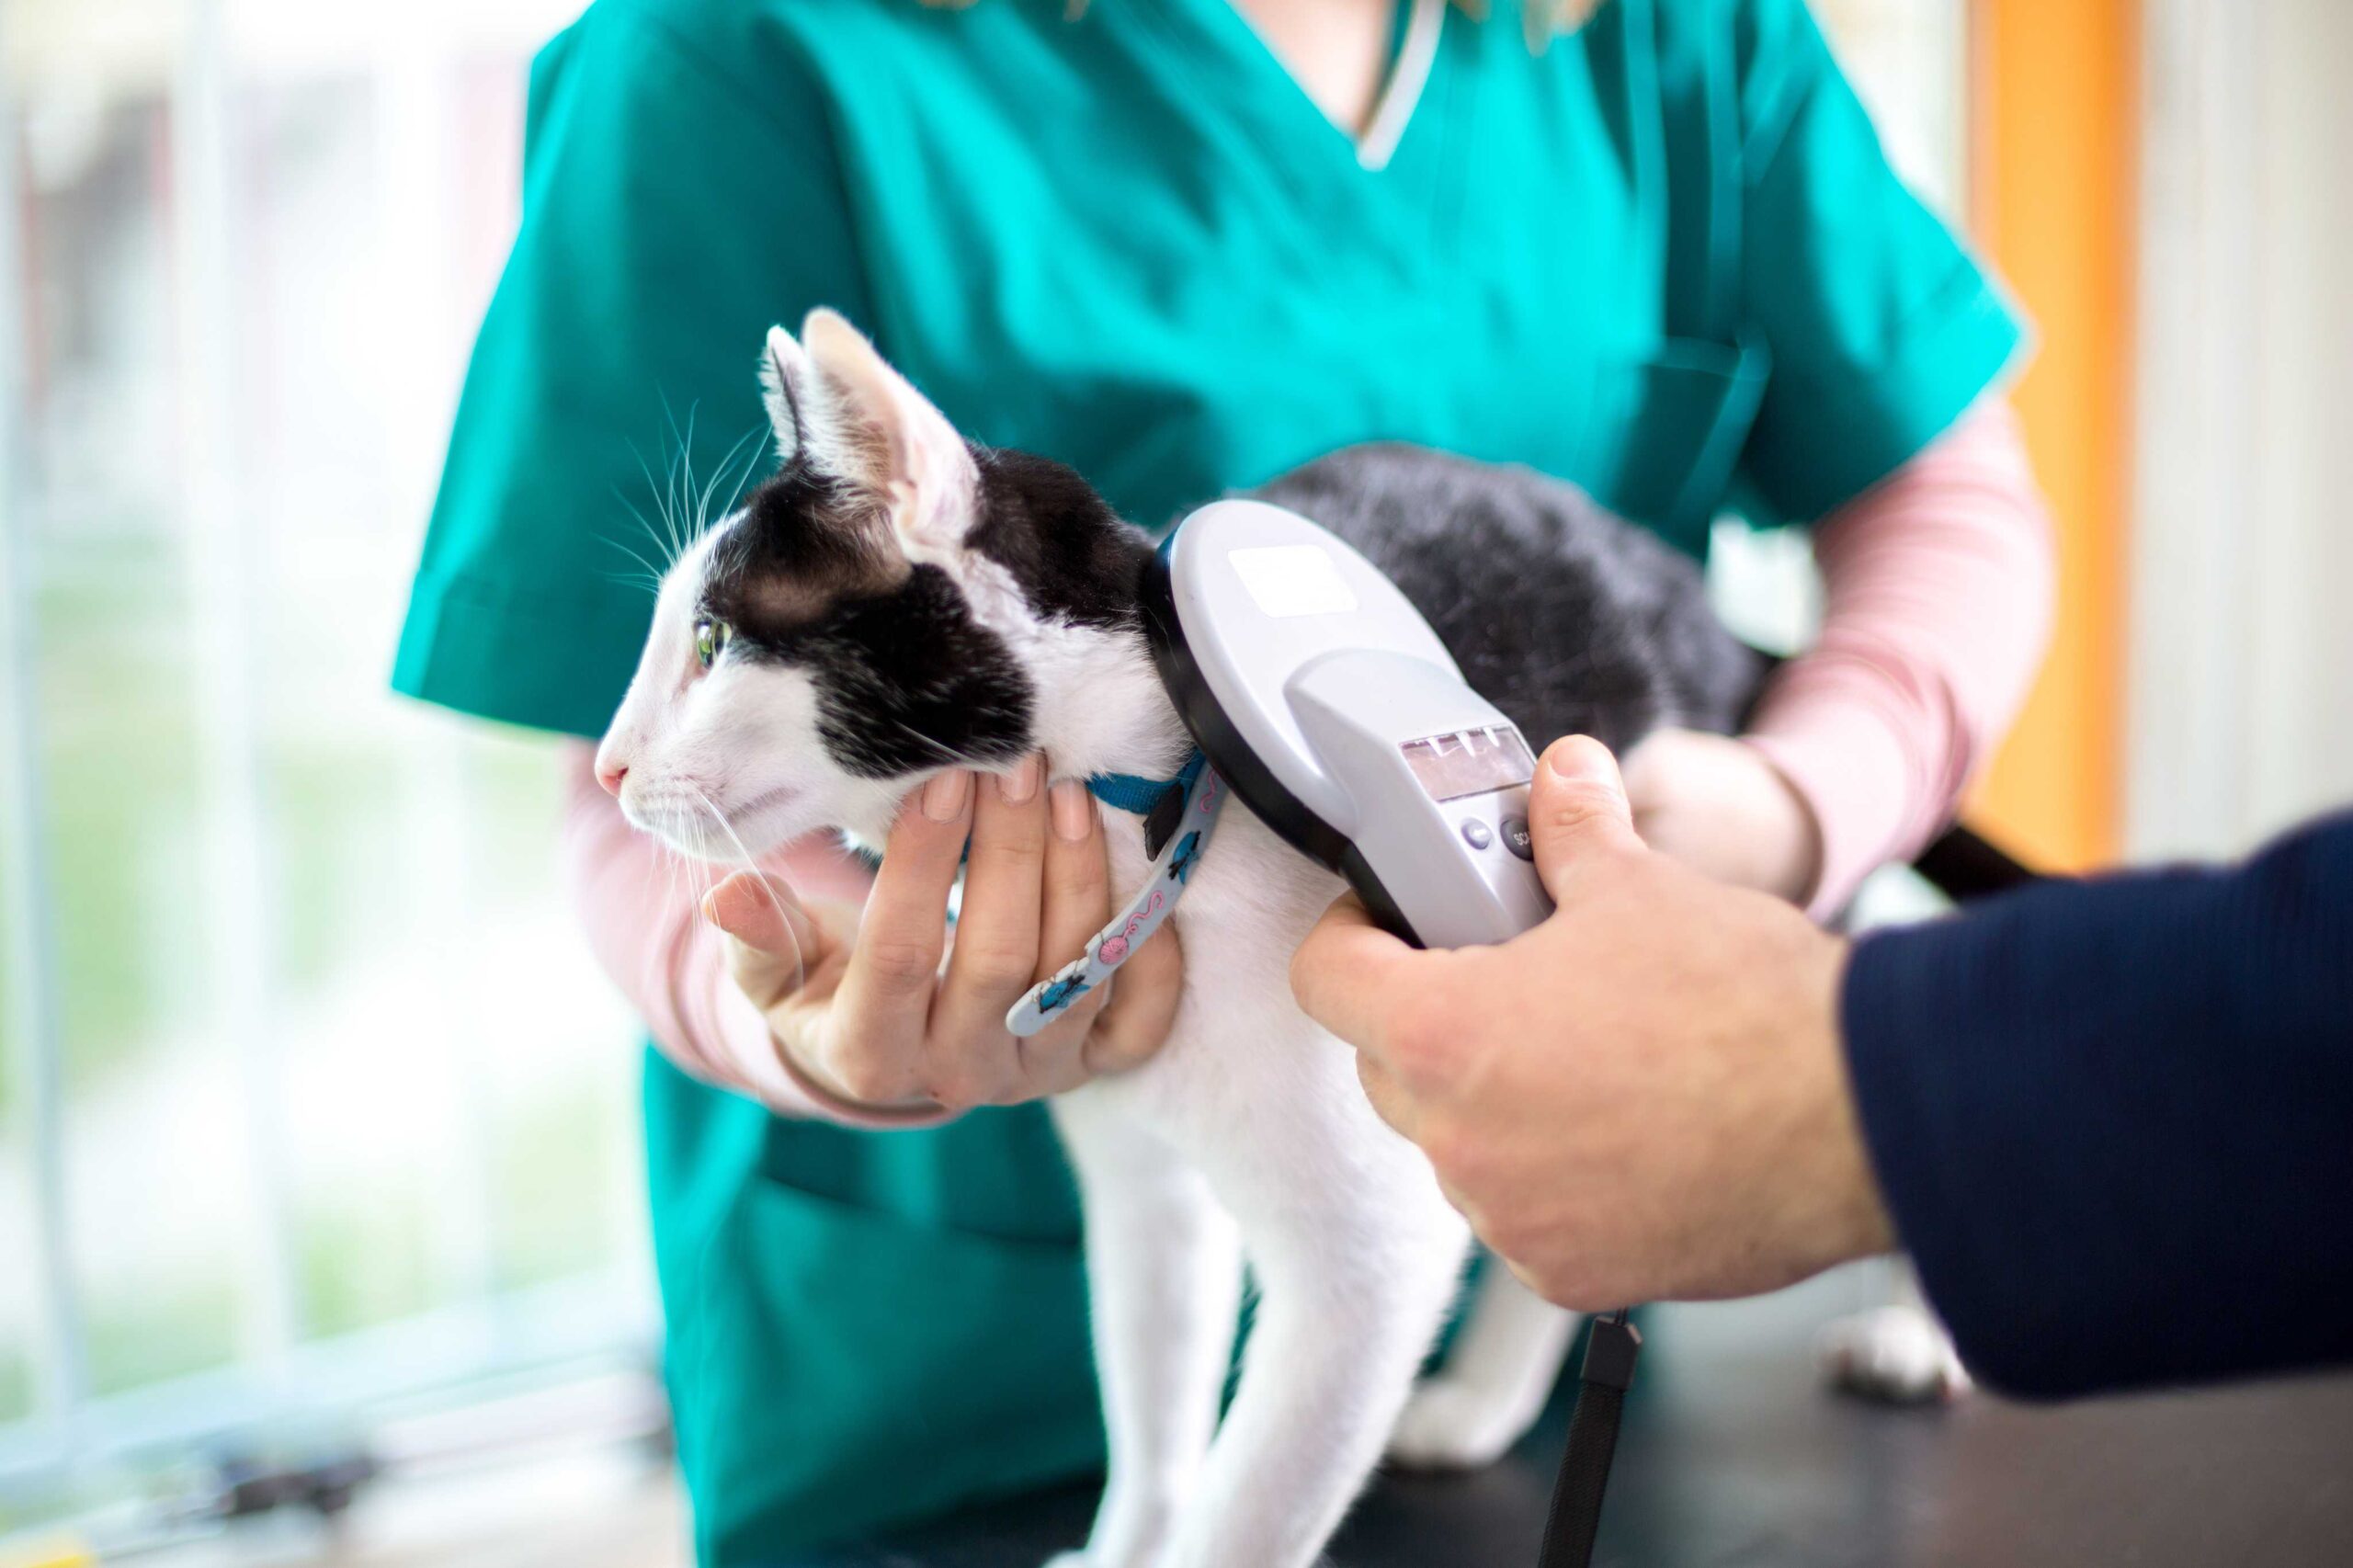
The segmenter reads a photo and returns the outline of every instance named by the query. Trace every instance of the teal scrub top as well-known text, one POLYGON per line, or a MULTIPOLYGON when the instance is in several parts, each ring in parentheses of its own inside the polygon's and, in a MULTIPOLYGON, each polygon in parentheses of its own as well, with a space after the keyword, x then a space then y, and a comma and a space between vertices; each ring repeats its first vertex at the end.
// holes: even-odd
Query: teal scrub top
MULTIPOLYGON (((1532 54, 1509 0, 1483 23, 1449 14, 1426 87, 1388 165, 1368 170, 1225 0, 1012 0, 932 10, 905 0, 600 0, 540 55, 530 75, 522 223, 472 360, 396 664, 398 688, 477 715, 593 737, 617 707, 649 619, 650 599, 614 545, 647 546, 636 518, 684 440, 699 486, 761 418, 754 366, 764 328, 824 303, 842 310, 971 437, 1064 459, 1145 526, 1353 441, 1410 440, 1562 475, 1696 555, 1725 509, 1767 525, 1813 520, 1893 470, 1960 415, 2012 360, 2021 331, 1983 269, 1898 179, 1801 0, 1608 0, 1585 28, 1532 54)), ((652 1205, 680 1448, 706 1564, 745 1565, 1099 1464, 1074 1195, 1041 1110, 980 1111, 938 1130, 871 1133, 778 1119, 649 1059, 645 1086, 652 1205)))

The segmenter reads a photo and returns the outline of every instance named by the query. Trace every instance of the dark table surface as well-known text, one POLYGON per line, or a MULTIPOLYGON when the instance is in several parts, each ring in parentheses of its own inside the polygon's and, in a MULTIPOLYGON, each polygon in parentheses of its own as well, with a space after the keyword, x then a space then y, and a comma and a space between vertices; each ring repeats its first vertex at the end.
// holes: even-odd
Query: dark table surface
MULTIPOLYGON (((1811 1339, 1830 1317, 1888 1300, 1882 1269, 1863 1265, 1758 1302, 1652 1309, 1642 1320, 1647 1343, 1620 1447, 1596 1564, 1639 1568, 2031 1568, 2353 1565, 2353 1378, 2298 1380, 2244 1389, 2028 1408, 1978 1394, 1950 1408, 1903 1411, 1868 1407, 1824 1392, 1812 1370, 1811 1339)), ((1484 1472, 1451 1478, 1383 1477, 1358 1506, 1330 1555, 1336 1568, 1532 1568, 1566 1419, 1566 1399, 1557 1399, 1545 1420, 1514 1455, 1484 1472)), ((973 1513, 895 1540, 823 1555, 793 1568, 1029 1568, 1084 1539, 1095 1492, 1083 1485, 973 1513)))

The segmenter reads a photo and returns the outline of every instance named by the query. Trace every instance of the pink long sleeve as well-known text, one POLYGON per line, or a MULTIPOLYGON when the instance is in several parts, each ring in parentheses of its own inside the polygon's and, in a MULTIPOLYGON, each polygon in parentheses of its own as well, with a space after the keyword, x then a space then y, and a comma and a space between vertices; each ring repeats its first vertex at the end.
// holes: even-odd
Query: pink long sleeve
POLYGON ((2030 471, 2015 414, 1997 403, 1975 412, 1881 483, 1821 524, 1814 542, 1824 587, 1824 623, 1817 645, 1779 671, 1760 703, 1749 737, 1811 805, 1823 833, 1823 868, 1809 907, 1819 916, 1840 909, 1872 868, 1915 854, 1949 820, 1968 780, 2007 728, 2026 696, 2049 636, 2056 576, 2050 518, 2030 471))
MULTIPOLYGON (((779 1115, 877 1128, 928 1125, 946 1119, 939 1111, 873 1111, 835 1099, 798 1072, 778 1047, 762 1016, 728 976, 720 937, 698 909, 691 881, 657 843, 632 829, 595 778, 592 754, 584 744, 568 754, 562 856, 574 903, 600 963, 638 1011, 661 1051, 676 1065, 702 1082, 753 1098, 779 1115)), ((835 852, 802 849, 792 856, 797 882, 813 895, 857 896, 862 869, 835 852)))

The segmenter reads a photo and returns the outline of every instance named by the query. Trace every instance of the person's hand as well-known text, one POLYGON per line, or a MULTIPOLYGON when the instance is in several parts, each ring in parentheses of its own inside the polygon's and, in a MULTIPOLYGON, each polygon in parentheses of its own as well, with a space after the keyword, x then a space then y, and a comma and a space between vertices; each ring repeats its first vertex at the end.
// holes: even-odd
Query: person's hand
POLYGON ((1654 732, 1628 752, 1622 775, 1635 828, 1645 843, 1717 879, 1803 903, 1819 880, 1823 850, 1820 830, 1810 807, 1761 752, 1735 737, 1667 728, 1654 732))
POLYGON ((1005 1013, 1031 985, 1074 959, 1111 916, 1111 889, 1099 812, 1081 780, 1063 780, 1044 789, 1044 759, 1032 755, 1002 778, 959 770, 938 776, 904 803, 863 908, 842 902, 798 903, 772 879, 740 871, 711 891, 705 913, 725 936, 733 980, 764 1013, 779 1050, 804 1080, 855 1109, 922 1111, 1013 1103, 1060 1092, 1147 1059, 1165 1040, 1176 1009, 1182 965, 1173 928, 1165 928, 1123 965, 1115 983, 1079 998, 1063 1019, 1027 1040, 1004 1028, 1005 1013), (947 940, 946 906, 969 833, 971 848, 952 949, 947 940))
POLYGON ((1373 926, 1353 897, 1337 902, 1295 956, 1291 983, 1304 1010, 1359 1051, 1360 1077, 1381 1117, 1427 1153, 1446 1190, 1483 1238, 1535 1290, 1563 1305, 1594 1312, 1661 1298, 1712 1298, 1762 1291, 1891 1244, 1891 1229, 1860 1141, 1837 1031, 1837 994, 1847 948, 1779 899, 1715 882, 1640 842, 1614 760, 1597 742, 1573 737, 1548 750, 1533 786, 1529 815, 1537 864, 1559 909, 1543 925, 1499 947, 1418 952, 1373 926))

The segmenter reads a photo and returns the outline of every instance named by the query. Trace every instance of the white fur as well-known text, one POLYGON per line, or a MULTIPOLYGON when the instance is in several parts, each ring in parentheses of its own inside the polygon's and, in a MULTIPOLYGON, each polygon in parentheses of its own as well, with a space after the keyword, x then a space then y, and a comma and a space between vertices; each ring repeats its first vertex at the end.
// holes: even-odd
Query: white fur
POLYGON ((872 492, 909 559, 950 563, 962 559, 961 540, 978 476, 964 441, 938 411, 882 359, 867 340, 838 313, 819 308, 804 323, 802 339, 810 372, 803 380, 802 430, 813 433, 813 456, 828 472, 872 492))
POLYGON ((1443 1369, 1416 1388, 1390 1439, 1389 1455, 1394 1461, 1415 1468, 1453 1470, 1483 1466, 1501 1457, 1534 1423, 1550 1395, 1581 1318, 1540 1298, 1500 1263, 1491 1260, 1443 1369))
POLYGON ((722 658, 708 674, 699 669, 694 646, 693 614, 700 575, 713 545, 740 517, 715 527, 686 552, 663 579, 649 640, 624 699, 598 748, 598 770, 627 767, 618 798, 632 824, 698 855, 755 854, 824 825, 864 828, 878 842, 903 791, 888 782, 855 778, 835 765, 817 739, 814 684, 802 673, 722 658))
MULTIPOLYGON (((1419 1153, 1379 1120, 1359 1089, 1352 1051, 1308 1021, 1290 999, 1290 956, 1341 884, 1289 848, 1236 801, 1172 919, 1185 951, 1185 985, 1169 1040, 1148 1065, 1063 1096, 1051 1107, 1084 1193, 1095 1343, 1110 1449, 1110 1473, 1084 1568, 1309 1568, 1377 1462, 1457 1286, 1468 1236, 1419 1153), (1260 1298, 1243 1379, 1222 1422, 1218 1413, 1245 1259, 1260 1298)), ((771 341, 771 408, 803 424, 779 444, 835 461, 880 451, 892 470, 876 492, 906 555, 940 562, 1024 665, 1039 694, 1033 739, 1061 776, 1167 770, 1188 744, 1135 636, 1038 619, 1001 567, 962 548, 944 422, 853 333, 812 320, 803 364, 771 341), (826 421, 868 420, 862 444, 826 434, 826 421)), ((620 797, 632 821, 694 851, 710 846, 675 803, 699 792, 723 811, 765 801, 732 827, 752 855, 823 824, 881 842, 896 801, 928 774, 878 784, 852 778, 825 758, 805 676, 727 660, 701 674, 689 626, 705 546, 683 559, 663 587, 643 662, 601 751, 600 767, 629 768, 620 797)), ((1505 1368, 1518 1346, 1558 1358, 1563 1320, 1520 1297, 1475 1316, 1451 1426, 1433 1416, 1411 1446, 1422 1460, 1459 1462, 1491 1457, 1522 1430, 1543 1392, 1505 1368)), ((1104 813, 1115 888, 1132 891, 1148 869, 1140 821, 1104 813)))
POLYGON ((1898 1261, 1890 1303, 1833 1321, 1818 1336, 1815 1355, 1825 1378, 1835 1390, 1874 1403, 1904 1405, 1948 1403, 1964 1398, 1974 1385, 1947 1330, 1929 1307, 1910 1263, 1898 1261))
POLYGON ((779 444, 779 464, 790 464, 800 454, 801 426, 800 408, 808 370, 807 361, 798 342, 779 325, 771 327, 767 336, 759 373, 764 403, 779 444))

